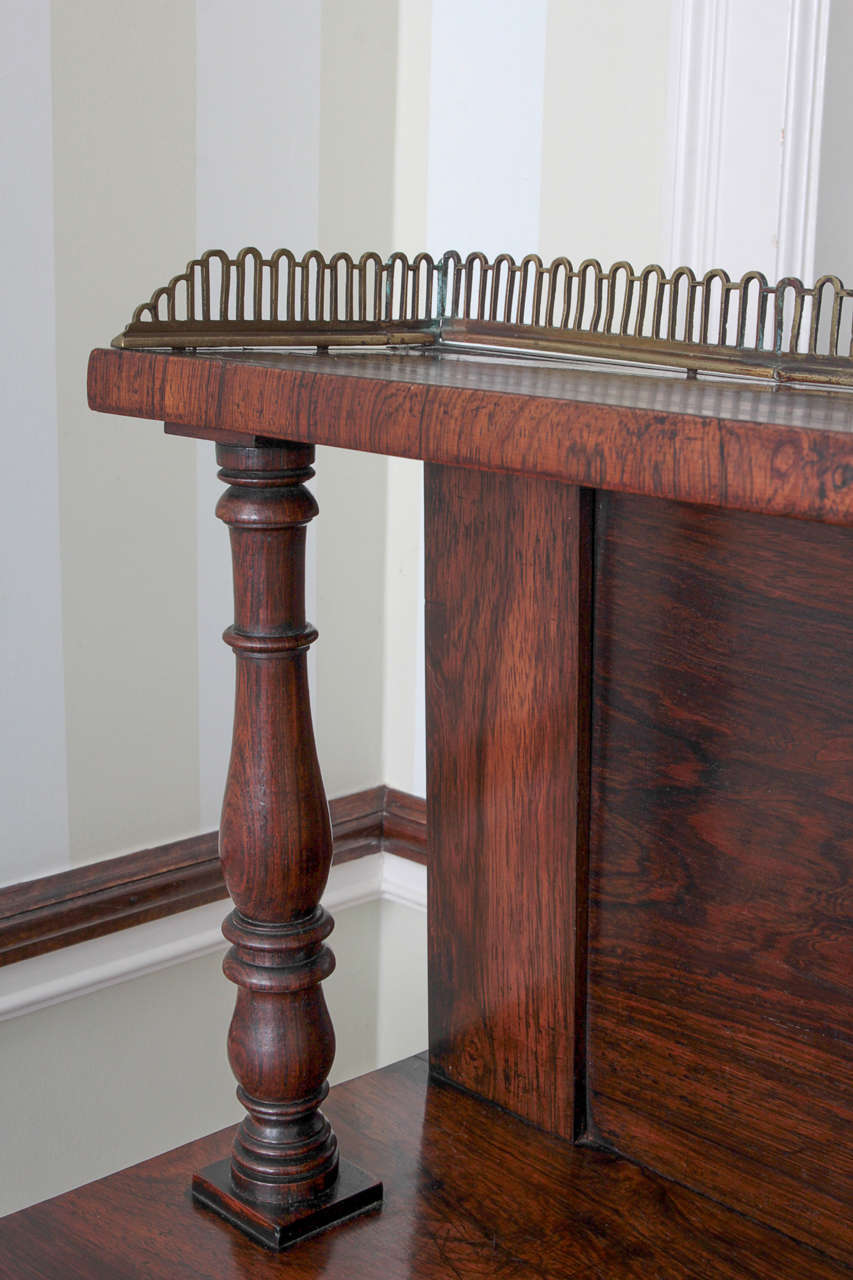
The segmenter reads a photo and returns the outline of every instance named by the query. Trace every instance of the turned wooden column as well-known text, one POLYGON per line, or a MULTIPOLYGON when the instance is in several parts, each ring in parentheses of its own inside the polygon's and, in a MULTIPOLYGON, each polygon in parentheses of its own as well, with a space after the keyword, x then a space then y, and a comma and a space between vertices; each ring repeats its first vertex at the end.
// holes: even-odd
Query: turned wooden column
POLYGON ((305 618, 304 583, 306 525, 317 513, 317 504, 303 482, 312 476, 313 446, 279 443, 252 447, 218 445, 219 476, 228 485, 216 513, 230 527, 236 620, 223 636, 236 654, 237 670, 233 743, 220 829, 220 854, 226 883, 235 906, 222 928, 231 945, 223 971, 239 988, 228 1040, 229 1060, 238 1082, 238 1097, 247 1111, 234 1142, 231 1157, 194 1176, 193 1196, 267 1244, 278 1248, 381 1202, 382 1185, 338 1157, 337 1140, 321 1110, 336 1044, 321 984, 334 968, 334 956, 325 943, 334 923, 319 903, 330 869, 332 846, 328 810, 314 742, 307 681, 307 651, 317 634, 305 618))

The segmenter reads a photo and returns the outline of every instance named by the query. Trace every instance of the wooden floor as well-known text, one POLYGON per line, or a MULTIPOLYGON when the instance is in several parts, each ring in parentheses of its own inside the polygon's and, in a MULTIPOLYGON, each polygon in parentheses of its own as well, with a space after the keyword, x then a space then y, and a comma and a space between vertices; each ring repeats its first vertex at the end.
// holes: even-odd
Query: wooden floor
POLYGON ((427 1063, 419 1056, 335 1088, 326 1106, 347 1156, 384 1179, 387 1197, 382 1211, 330 1231, 279 1255, 271 1254, 189 1199, 191 1171, 227 1154, 232 1130, 225 1130, 0 1221, 0 1278, 9 1280, 231 1280, 285 1276, 292 1280, 463 1280, 535 1278, 539 1280, 718 1280, 838 1280, 850 1270, 705 1198, 609 1155, 569 1146, 455 1090, 427 1082, 427 1063))

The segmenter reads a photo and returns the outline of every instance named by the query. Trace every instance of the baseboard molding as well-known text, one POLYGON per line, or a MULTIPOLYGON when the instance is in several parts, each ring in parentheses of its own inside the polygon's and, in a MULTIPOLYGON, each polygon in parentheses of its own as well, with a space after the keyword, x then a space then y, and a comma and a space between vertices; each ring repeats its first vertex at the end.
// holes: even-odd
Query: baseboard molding
POLYGON ((427 891, 426 866, 407 857, 401 857, 392 853, 385 852, 382 857, 380 897, 407 907, 425 911, 427 906, 427 891))
MULTIPOLYGON (((224 951, 227 945, 220 930, 224 913, 222 902, 212 902, 71 946, 29 958, 17 966, 0 971, 0 1021, 21 1016, 177 964, 224 951)), ((322 902, 333 913, 371 901, 383 899, 426 911, 426 866, 380 850, 333 865, 322 902)))
MULTIPOLYGON (((147 849, 0 889, 0 967, 129 928, 147 924, 227 898, 217 852, 218 832, 209 833, 147 849)), ((382 785, 333 800, 330 804, 334 844, 334 864, 339 865, 386 852, 425 866, 427 855, 425 800, 382 785)))

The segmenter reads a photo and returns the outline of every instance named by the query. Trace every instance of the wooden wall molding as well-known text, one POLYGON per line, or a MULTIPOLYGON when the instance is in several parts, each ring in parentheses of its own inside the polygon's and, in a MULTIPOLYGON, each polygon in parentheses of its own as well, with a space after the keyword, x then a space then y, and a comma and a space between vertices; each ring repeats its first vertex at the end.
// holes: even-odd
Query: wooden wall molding
MULTIPOLYGON (((120 856, 0 889, 0 967, 6 965, 227 897, 218 857, 218 832, 213 832, 120 856)), ((330 801, 334 846, 334 864, 380 852, 389 852, 424 865, 427 861, 425 800, 382 785, 330 801)))

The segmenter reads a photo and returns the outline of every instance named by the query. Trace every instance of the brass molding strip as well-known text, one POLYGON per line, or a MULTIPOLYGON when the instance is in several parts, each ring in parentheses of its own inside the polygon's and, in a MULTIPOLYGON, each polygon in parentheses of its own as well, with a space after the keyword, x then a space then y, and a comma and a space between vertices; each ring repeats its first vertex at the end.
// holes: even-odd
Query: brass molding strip
POLYGON ((792 276, 771 284, 761 272, 750 271, 737 281, 717 267, 698 278, 688 266, 668 274, 655 264, 638 271, 623 260, 606 270, 592 258, 575 265, 563 256, 547 265, 535 254, 518 261, 504 253, 490 262, 483 253, 446 252, 438 261, 424 252, 415 256, 337 253, 328 258, 313 250, 300 259, 284 248, 265 258, 256 248, 244 248, 232 259, 223 250, 208 250, 138 307, 114 346, 139 349, 443 345, 448 342, 482 348, 517 348, 676 367, 689 372, 722 372, 829 385, 853 385, 853 295, 835 275, 823 275, 810 288, 792 276))

